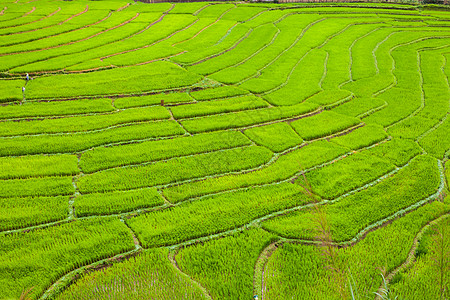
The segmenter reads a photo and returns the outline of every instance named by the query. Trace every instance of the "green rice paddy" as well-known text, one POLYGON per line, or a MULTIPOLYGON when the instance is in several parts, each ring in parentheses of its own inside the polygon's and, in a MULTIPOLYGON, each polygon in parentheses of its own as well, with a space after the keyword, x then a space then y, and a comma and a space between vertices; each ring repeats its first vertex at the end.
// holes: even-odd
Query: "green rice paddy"
POLYGON ((146 3, 121 1, 0 0, 0 299, 254 299, 376 299, 375 292, 383 291, 383 274, 392 299, 448 299, 450 295, 449 191, 450 171, 450 10, 443 6, 383 3, 297 3, 285 4, 238 2, 146 3))

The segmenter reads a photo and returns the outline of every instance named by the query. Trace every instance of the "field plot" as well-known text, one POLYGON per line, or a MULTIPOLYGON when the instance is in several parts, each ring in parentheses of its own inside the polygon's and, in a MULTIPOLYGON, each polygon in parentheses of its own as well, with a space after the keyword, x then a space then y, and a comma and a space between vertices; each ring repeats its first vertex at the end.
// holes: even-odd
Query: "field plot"
POLYGON ((375 292, 391 292, 391 299, 441 300, 450 298, 449 244, 450 196, 450 12, 447 7, 384 3, 283 4, 239 2, 149 3, 117 1, 0 0, 0 299, 252 299, 256 294, 259 299, 375 299, 375 292))

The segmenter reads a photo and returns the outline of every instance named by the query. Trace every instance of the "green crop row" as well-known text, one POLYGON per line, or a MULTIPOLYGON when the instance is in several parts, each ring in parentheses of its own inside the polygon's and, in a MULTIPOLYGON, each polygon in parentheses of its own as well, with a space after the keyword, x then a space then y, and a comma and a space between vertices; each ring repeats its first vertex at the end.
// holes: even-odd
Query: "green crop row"
POLYGON ((381 143, 375 147, 368 149, 366 153, 380 157, 389 160, 398 167, 403 166, 410 160, 422 152, 420 148, 415 142, 408 140, 393 138, 395 139, 390 140, 385 143, 381 143))
POLYGON ((118 213, 122 213, 143 208, 147 208, 164 204, 164 200, 156 189, 140 189, 142 190, 137 190, 121 192, 97 193, 82 195, 75 198, 74 205, 75 214, 79 217, 94 215, 105 215, 118 213))
POLYGON ((60 30, 51 27, 38 30, 36 33, 36 39, 26 33, 17 35, 11 35, 11 39, 9 42, 5 39, 2 43, 4 53, 13 53, 23 51, 27 51, 49 47, 76 41, 90 36, 94 34, 102 32, 105 29, 99 25, 104 22, 106 26, 111 27, 117 26, 135 16, 136 13, 118 12, 112 13, 109 17, 105 19, 108 15, 108 11, 104 10, 95 12, 96 11, 88 11, 85 16, 81 15, 81 18, 75 18, 56 27, 60 30), (93 23, 97 22, 103 20, 103 21, 95 25, 93 23), (21 50, 20 46, 21 44, 23 47, 21 50))
POLYGON ((200 101, 203 100, 207 100, 221 98, 237 96, 241 95, 245 95, 249 93, 248 91, 244 90, 234 86, 221 86, 216 88, 199 90, 199 91, 190 92, 190 95, 195 99, 200 101))
POLYGON ((385 105, 386 102, 384 100, 377 98, 355 98, 350 101, 338 106, 331 111, 335 111, 334 112, 354 117, 362 116, 371 112, 372 111, 385 105))
MULTIPOLYGON (((389 162, 376 156, 365 155, 364 153, 358 153, 349 156, 332 164, 319 169, 314 170, 308 173, 306 177, 314 192, 320 196, 327 199, 332 199, 372 181, 393 170, 395 166, 389 162)), ((304 180, 301 176, 298 181, 305 185, 304 180)))
MULTIPOLYGON (((202 24, 205 26, 196 29, 198 30, 191 36, 186 36, 182 39, 178 39, 174 45, 175 47, 188 51, 179 57, 173 60, 181 64, 187 64, 192 63, 200 59, 219 52, 231 46, 244 36, 248 30, 247 26, 239 25, 236 21, 210 18, 198 17, 202 20, 207 20, 210 22, 202 24)), ((202 13, 210 9, 214 7, 207 7, 202 13)))
POLYGON ((55 197, 36 197, 14 198, 2 198, 0 204, 0 231, 22 228, 56 221, 65 219, 68 215, 68 205, 70 197, 68 196, 57 196, 55 197))
MULTIPOLYGON (((54 26, 61 22, 65 21, 69 16, 62 14, 56 7, 55 10, 47 16, 43 17, 35 22, 30 23, 26 23, 15 26, 9 26, 0 28, 0 36, 18 34, 32 30, 42 30, 42 28, 47 27, 54 26)), ((0 45, 4 46, 1 42, 0 45)))
POLYGON ((82 100, 70 101, 61 101, 39 102, 24 102, 22 106, 16 103, 5 106, 0 106, 0 119, 25 118, 44 117, 49 116, 72 115, 90 113, 94 113, 109 112, 114 110, 109 99, 80 99, 82 100))
POLYGON ((232 50, 202 62, 202 63, 191 66, 186 68, 191 72, 204 75, 213 73, 230 66, 238 63, 246 59, 256 52, 269 44, 276 35, 278 29, 272 24, 266 24, 251 31, 247 37, 234 48, 232 50))
POLYGON ((3 138, 0 147, 0 156, 33 154, 48 153, 68 153, 86 150, 95 147, 112 143, 171 136, 182 135, 185 131, 174 121, 161 121, 127 126, 99 131, 95 132, 57 135, 45 135, 29 136, 10 138, 3 138))
MULTIPOLYGON (((261 69, 268 65, 280 55, 298 42, 302 31, 307 25, 319 18, 319 15, 301 15, 295 14, 289 15, 282 19, 286 13, 282 13, 271 11, 275 18, 272 20, 266 20, 271 23, 274 22, 275 26, 281 31, 273 42, 257 54, 242 63, 222 69, 210 76, 212 78, 221 82, 228 83, 237 83, 257 73, 261 69)), ((269 14, 268 11, 258 18, 269 14)))
POLYGON ((422 107, 423 103, 421 84, 420 59, 417 51, 426 47, 436 47, 448 43, 447 39, 433 38, 435 39, 420 40, 414 43, 395 48, 392 52, 392 56, 394 60, 394 68, 393 73, 396 78, 396 86, 377 96, 388 104, 387 108, 379 111, 367 117, 365 121, 372 123, 377 123, 381 125, 386 126, 393 124, 406 118, 422 107))
POLYGON ((312 96, 305 100, 306 103, 315 103, 324 106, 328 106, 328 105, 332 106, 336 104, 340 103, 340 101, 344 101, 351 96, 351 93, 347 91, 343 90, 324 90, 312 96))
MULTIPOLYGON (((431 35, 439 36, 448 34, 444 31, 416 31, 393 29, 386 32, 386 36, 385 39, 380 40, 376 50, 374 47, 375 62, 378 73, 374 76, 360 79, 350 82, 344 86, 344 88, 351 91, 358 97, 372 97, 373 94, 387 87, 391 84, 396 83, 392 73, 393 67, 395 68, 396 61, 393 59, 392 52, 403 44, 407 44, 419 39, 428 37, 431 35)), ((411 62, 413 65, 417 58, 413 57, 411 62)), ((414 67, 411 67, 410 72, 414 73, 414 67)), ((384 97, 383 100, 390 100, 390 97, 384 97)), ((413 90, 417 88, 416 86, 412 85, 413 90)), ((401 54, 395 57, 400 58, 401 54)), ((417 76, 412 77, 417 80, 417 76)))
MULTIPOLYGON (((33 22, 38 22, 42 17, 50 14, 56 10, 57 6, 54 4, 46 4, 48 5, 40 6, 38 10, 28 14, 24 14, 20 17, 8 20, 4 20, 4 21, 0 23, 0 28, 14 27, 33 22)), ((27 8, 24 8, 23 13, 30 11, 31 12, 32 7, 28 6, 27 8)))
POLYGON ((22 291, 34 287, 29 296, 37 298, 55 281, 70 271, 101 259, 133 249, 134 245, 128 228, 117 219, 104 219, 80 220, 69 223, 28 232, 22 232, 0 236, 0 256, 3 258, 0 263, 0 270, 4 270, 0 279, 0 298, 18 298, 22 291))
POLYGON ((249 229, 220 239, 216 239, 203 243, 197 243, 180 251, 176 258, 181 269, 203 285, 210 292, 212 299, 219 299, 223 298, 232 299, 249 299, 253 298, 254 267, 259 255, 265 247, 274 240, 274 236, 260 229, 249 229))
POLYGON ((419 140, 419 144, 428 152, 432 155, 440 159, 444 158, 445 154, 447 153, 450 148, 450 141, 449 137, 450 127, 450 118, 446 118, 441 125, 427 135, 423 138, 419 140))
MULTIPOLYGON (((335 300, 342 299, 339 291, 340 287, 347 296, 351 297, 349 284, 351 283, 355 296, 361 298, 372 298, 382 283, 380 272, 391 272, 405 261, 412 246, 414 237, 427 223, 441 215, 444 211, 448 211, 448 206, 438 202, 434 202, 414 211, 402 218, 394 220, 391 224, 368 233, 366 237, 358 243, 349 247, 336 249, 333 263, 326 263, 332 259, 322 251, 315 246, 285 243, 271 255, 264 271, 265 297, 272 299, 288 299, 298 297, 308 299, 331 299, 335 300), (337 275, 331 271, 330 267, 338 268, 342 273, 337 275)), ((430 293, 434 293, 436 282, 431 284, 427 277, 419 277, 425 285, 426 296, 417 298, 413 297, 407 299, 422 299, 429 298, 430 293)), ((390 286, 396 291, 405 292, 406 289, 400 290, 395 284, 390 286)), ((413 296, 414 292, 410 294, 396 294, 400 296, 413 296)))
POLYGON ((230 112, 239 111, 249 110, 267 107, 270 105, 260 98, 252 95, 239 97, 223 99, 224 100, 205 101, 198 103, 186 105, 182 105, 176 106, 170 108, 175 118, 186 118, 210 115, 221 113, 226 113, 230 112))
POLYGON ((140 2, 142 3, 135 3, 134 5, 130 6, 125 9, 127 11, 133 11, 143 13, 172 13, 173 10, 171 10, 172 6, 170 3, 153 3, 156 5, 145 5, 147 4, 140 2))
POLYGON ((329 111, 325 111, 321 113, 307 118, 294 121, 290 124, 299 135, 305 140, 309 140, 329 135, 343 130, 356 125, 361 122, 358 118, 350 117, 329 111))
POLYGON ((167 249, 152 249, 144 252, 137 256, 113 265, 109 268, 91 273, 87 273, 73 285, 56 298, 60 300, 79 299, 99 299, 111 297, 133 299, 207 299, 199 288, 176 270, 170 263, 167 258, 169 254, 167 249), (120 278, 119 283, 116 278, 120 278))
MULTIPOLYGON (((190 3, 183 3, 179 2, 181 3, 176 3, 174 8, 168 13, 173 14, 193 14, 199 10, 206 7, 206 6, 210 6, 207 4, 202 2, 190 3)), ((143 4, 143 5, 147 6, 144 4, 143 4)))
MULTIPOLYGON (((293 71, 295 67, 302 58, 309 50, 319 46, 327 40, 327 38, 340 31, 354 20, 339 20, 327 19, 319 22, 311 23, 311 26, 305 31, 301 39, 302 42, 297 43, 287 51, 283 52, 281 56, 278 57, 274 60, 262 70, 260 71, 261 75, 259 77, 253 78, 243 83, 241 87, 249 90, 252 92, 259 93, 273 89, 278 87, 289 79, 289 74, 293 71)), ((320 65, 323 66, 323 61, 320 65)))
MULTIPOLYGON (((248 20, 245 22, 247 26, 254 28, 261 25, 269 23, 275 23, 284 17, 287 17, 293 13, 295 11, 289 10, 285 10, 281 9, 271 10, 269 9, 263 13, 258 15, 253 18, 248 20)), ((305 18, 309 17, 305 13, 305 18)), ((270 8, 267 5, 266 8, 270 8)))
POLYGON ((181 52, 183 50, 167 47, 162 51, 157 48, 161 46, 142 48, 149 45, 153 42, 159 42, 176 31, 182 29, 192 23, 196 19, 192 16, 182 15, 165 15, 161 22, 155 22, 160 15, 151 13, 149 14, 140 14, 136 20, 141 20, 143 23, 131 23, 123 26, 123 36, 116 37, 117 33, 114 33, 117 29, 95 38, 95 43, 92 38, 85 46, 82 42, 75 45, 64 46, 55 56, 44 61, 30 64, 13 69, 13 72, 22 72, 26 69, 34 71, 49 70, 59 70, 82 63, 88 63, 87 60, 94 60, 105 57, 104 61, 100 59, 97 65, 90 66, 90 68, 113 65, 122 66, 148 62, 155 59, 181 52), (142 15, 148 15, 151 17, 142 19, 142 15), (155 23, 148 29, 148 24, 155 23), (107 39, 108 34, 112 34, 111 38, 107 39), (122 52, 131 51, 127 54, 122 52), (130 26, 132 29, 125 29, 130 26), (135 31, 132 27, 136 27, 135 31))
POLYGON ((55 177, 34 178, 20 179, 0 180, 0 198, 12 197, 43 196, 72 195, 75 190, 72 184, 72 177, 67 176, 55 177))
POLYGON ((241 133, 237 131, 228 131, 224 132, 217 132, 157 141, 150 141, 134 144, 111 147, 105 147, 93 149, 82 154, 80 161, 81 170, 86 173, 92 173, 104 169, 113 167, 167 159, 179 156, 191 155, 209 152, 224 149, 250 145, 250 141, 241 133))
MULTIPOLYGON (((14 30, 17 34, 20 30, 20 34, 13 35, 9 34, 0 37, 0 44, 2 47, 10 45, 28 43, 34 41, 48 38, 51 36, 64 34, 69 37, 68 31, 80 30, 84 26, 92 24, 99 21, 108 15, 107 11, 97 12, 89 9, 87 12, 80 15, 73 19, 80 21, 76 23, 69 21, 58 25, 45 28, 36 28, 36 24, 33 23, 25 24, 21 26, 7 28, 3 28, 0 32, 8 32, 12 33, 14 30)), ((59 15, 58 17, 61 23, 70 17, 70 15, 59 15)), ((87 6, 79 7, 79 11, 83 11, 87 6)))
POLYGON ((82 193, 88 193, 130 189, 160 185, 201 177, 253 168, 268 162, 271 158, 273 153, 264 147, 252 146, 226 150, 167 160, 148 165, 113 169, 102 171, 80 178, 78 182, 78 187, 82 193))
MULTIPOLYGON (((345 241, 351 239, 367 226, 391 215, 435 193, 440 183, 440 178, 436 159, 429 156, 418 156, 410 164, 396 174, 375 185, 332 204, 326 205, 324 209, 331 228, 331 233, 335 241, 345 241)), ((312 211, 301 210, 282 217, 271 219, 263 224, 265 228, 284 236, 310 239, 314 238, 314 230, 311 225, 312 211)))
POLYGON ((163 93, 159 94, 149 95, 144 96, 132 97, 128 97, 116 98, 114 101, 114 106, 120 109, 124 108, 139 107, 146 106, 162 104, 161 103, 162 100, 166 104, 172 104, 192 102, 192 98, 186 93, 163 93))
MULTIPOLYGON (((92 65, 90 68, 102 66, 107 66, 111 65, 116 66, 126 66, 149 62, 160 59, 163 59, 180 53, 182 52, 178 49, 170 47, 167 42, 165 43, 160 43, 153 46, 131 51, 121 54, 102 59, 94 59, 97 61, 97 65, 92 65)), ((80 70, 86 69, 86 65, 90 62, 83 63, 85 62, 75 65, 78 67, 70 67, 67 69, 74 70, 80 70)), ((100 52, 91 55, 100 56, 100 52)))
POLYGON ((237 7, 233 4, 229 3, 220 3, 218 4, 209 6, 199 12, 197 16, 200 18, 211 18, 216 19, 220 16, 228 11, 236 8, 237 7))
MULTIPOLYGON (((366 36, 383 26, 379 19, 373 17, 373 15, 364 16, 355 17, 355 22, 346 28, 341 32, 330 40, 324 45, 323 49, 329 53, 327 64, 327 74, 323 81, 323 88, 328 89, 335 89, 345 82, 352 80, 352 74, 354 69, 358 67, 358 64, 353 65, 354 60, 358 62, 358 52, 354 53, 353 50, 354 46, 366 36)), ((369 59, 373 59, 369 52, 363 55, 369 59)))
POLYGON ((275 152, 281 152, 293 147, 302 143, 303 141, 288 124, 281 122, 263 126, 255 127, 245 130, 244 132, 249 138, 255 142, 260 145, 265 146, 275 152))
POLYGON ((181 123, 189 132, 194 133, 242 127, 278 120, 290 118, 310 112, 318 108, 318 104, 306 103, 301 103, 297 105, 286 107, 274 107, 266 108, 250 111, 245 111, 205 117, 190 119, 181 121, 181 123))
POLYGON ((22 9, 19 11, 15 10, 10 8, 8 14, 4 14, 4 12, 1 16, 1 20, 2 22, 12 20, 14 20, 18 18, 22 18, 31 8, 29 6, 25 6, 23 7, 19 7, 22 9))
POLYGON ((437 299, 450 297, 450 292, 447 288, 450 282, 450 276, 447 271, 449 262, 447 254, 450 252, 450 245, 448 241, 450 237, 449 231, 450 225, 449 217, 430 227, 421 238, 419 245, 415 253, 417 259, 412 268, 403 272, 398 274, 390 284, 392 290, 406 298, 411 299, 430 298, 437 299))
POLYGON ((324 61, 326 61, 327 53, 320 50, 309 52, 300 62, 289 76, 289 81, 283 86, 276 90, 266 94, 264 94, 264 99, 274 105, 292 105, 303 102, 307 98, 321 91, 320 83, 325 71, 324 61))
MULTIPOLYGON (((133 12, 127 12, 125 11, 112 13, 111 16, 107 17, 108 13, 104 11, 95 14, 102 17, 94 21, 104 20, 94 25, 89 24, 92 20, 81 20, 89 23, 82 26, 78 22, 62 24, 61 31, 51 32, 45 37, 38 34, 36 39, 30 38, 27 34, 22 39, 20 34, 13 37, 8 46, 2 47, 2 53, 13 53, 37 50, 41 49, 65 46, 69 48, 71 44, 83 44, 87 45, 86 40, 90 40, 94 45, 99 41, 109 42, 110 39, 115 40, 111 34, 113 32, 118 35, 116 39, 120 39, 130 29, 139 30, 138 28, 144 26, 135 21, 145 16, 140 16, 133 12), (78 27, 78 30, 72 30, 78 27), (70 27, 70 31, 66 30, 70 27)), ((44 29, 44 33, 49 31, 44 29)))
POLYGON ((336 137, 332 141, 342 146, 350 148, 355 150, 372 145, 383 140, 387 138, 387 134, 381 126, 377 125, 367 125, 360 128, 356 129, 350 133, 345 135, 336 137))
POLYGON ((147 65, 109 70, 82 74, 58 75, 37 78, 33 80, 28 84, 26 94, 27 98, 71 97, 90 95, 129 93, 135 93, 181 87, 195 83, 199 81, 200 77, 185 71, 179 67, 167 62, 157 62, 147 65))
POLYGON ((170 113, 163 107, 157 106, 137 109, 131 109, 115 112, 108 114, 104 114, 84 116, 78 116, 30 121, 8 121, 0 123, 0 136, 12 136, 32 134, 59 133, 80 132, 106 128, 128 123, 152 121, 166 119, 170 119, 170 113))
MULTIPOLYGON (((73 31, 66 33, 71 36, 66 42, 64 39, 64 34, 22 44, 3 47, 2 52, 8 54, 0 58, 2 63, 1 70, 5 71, 10 70, 15 73, 23 73, 29 71, 35 72, 53 70, 60 70, 59 65, 47 61, 60 56, 77 53, 125 38, 145 28, 145 24, 141 23, 131 22, 108 31, 104 28, 92 26, 79 30, 73 31), (24 52, 28 50, 32 52, 24 52)), ((127 17, 130 21, 134 17, 127 17)))
MULTIPOLYGON (((198 35, 207 28, 213 24, 215 20, 211 18, 197 18, 195 21, 184 28, 178 31, 174 34, 167 38, 168 39, 163 42, 167 44, 165 45, 170 45, 171 47, 180 51, 187 51, 183 47, 179 47, 178 45, 188 40, 194 39, 198 35)), ((185 54, 186 52, 182 53, 185 54)))
POLYGON ((218 20, 217 22, 206 26, 191 37, 179 44, 175 44, 176 47, 185 50, 190 51, 181 55, 171 58, 175 62, 185 64, 193 63, 210 56, 215 55, 233 46, 249 32, 249 28, 244 25, 238 25, 235 21, 225 20, 218 20))
POLYGON ((0 179, 8 179, 32 177, 44 176, 73 175, 80 173, 77 164, 77 157, 74 155, 65 155, 39 156, 4 157, 0 157, 0 179))
POLYGON ((231 174, 215 178, 210 178, 200 181, 194 181, 162 189, 164 194, 171 202, 178 202, 189 198, 201 196, 213 193, 223 192, 228 190, 248 187, 252 186, 272 183, 288 179, 294 176, 301 171, 326 162, 331 160, 345 153, 346 149, 330 142, 322 141, 318 141, 286 153, 278 157, 271 165, 252 172, 241 174, 231 174))
POLYGON ((121 52, 112 52, 113 46, 103 47, 103 46, 89 50, 89 54, 84 52, 60 56, 51 60, 49 64, 55 64, 60 68, 64 67, 65 70, 72 71, 94 70, 98 68, 119 67, 150 63, 157 60, 162 60, 180 53, 179 49, 168 47, 167 43, 159 43, 150 47, 139 47, 121 52))
POLYGON ((432 119, 421 117, 417 115, 410 118, 408 118, 398 123, 393 126, 388 128, 388 132, 391 136, 404 139, 410 139, 414 140, 432 128, 438 121, 432 119))
POLYGON ((22 92, 22 88, 25 84, 25 80, 0 80, 0 88, 2 91, 2 95, 0 95, 0 103, 2 102, 17 101, 21 101, 23 98, 22 92))
POLYGON ((419 112, 418 116, 438 120, 442 119, 445 116, 448 109, 450 94, 447 82, 448 70, 443 69, 446 64, 446 58, 440 53, 449 51, 449 47, 434 51, 424 51, 420 52, 421 69, 423 80, 423 88, 425 104, 424 108, 419 112))
POLYGON ((377 68, 375 59, 374 55, 368 55, 369 53, 373 53, 381 42, 386 39, 387 36, 396 29, 384 27, 377 30, 362 38, 353 45, 352 52, 352 65, 351 74, 353 80, 358 80, 363 78, 367 78, 375 76, 377 72, 377 68))
POLYGON ((213 196, 196 201, 184 203, 176 207, 150 213, 127 220, 127 224, 136 232, 139 239, 145 247, 151 247, 175 244, 192 239, 241 227, 255 219, 277 211, 306 203, 308 200, 300 187, 287 183, 283 183, 254 189, 213 196))
POLYGON ((263 7, 253 6, 237 6, 237 7, 231 10, 226 14, 223 17, 224 20, 232 20, 240 22, 245 22, 250 19, 256 16, 260 13, 267 10, 267 9, 263 7))
POLYGON ((422 81, 423 97, 424 102, 419 112, 411 117, 389 128, 389 132, 392 136, 415 139, 427 131, 447 114, 448 106, 448 101, 450 94, 446 80, 445 74, 441 68, 444 64, 444 59, 438 52, 430 51, 420 53, 420 59, 423 82, 422 81))

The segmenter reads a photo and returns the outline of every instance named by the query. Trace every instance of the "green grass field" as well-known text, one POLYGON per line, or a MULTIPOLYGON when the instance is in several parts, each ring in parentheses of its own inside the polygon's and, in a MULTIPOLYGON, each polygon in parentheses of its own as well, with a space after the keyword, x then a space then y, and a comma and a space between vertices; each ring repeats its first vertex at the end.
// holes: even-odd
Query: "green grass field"
POLYGON ((121 1, 0 0, 0 299, 254 299, 376 299, 376 292, 389 293, 386 299, 441 300, 450 298, 450 160, 450 7, 428 5, 383 3, 295 3, 285 4, 238 2, 146 3, 121 1))

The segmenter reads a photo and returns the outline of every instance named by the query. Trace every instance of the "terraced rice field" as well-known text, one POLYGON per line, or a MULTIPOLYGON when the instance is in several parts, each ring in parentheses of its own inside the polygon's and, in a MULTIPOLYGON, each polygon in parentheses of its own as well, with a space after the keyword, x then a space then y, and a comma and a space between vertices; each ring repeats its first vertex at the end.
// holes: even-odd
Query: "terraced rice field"
POLYGON ((172 3, 148 4, 119 1, 0 0, 0 267, 0 299, 18 299, 22 293, 33 299, 252 299, 255 294, 261 299, 350 299, 353 291, 358 299, 374 298, 382 283, 381 272, 385 275, 389 288, 403 299, 449 299, 449 229, 450 125, 450 12, 434 7, 372 3, 326 4, 172 3))

